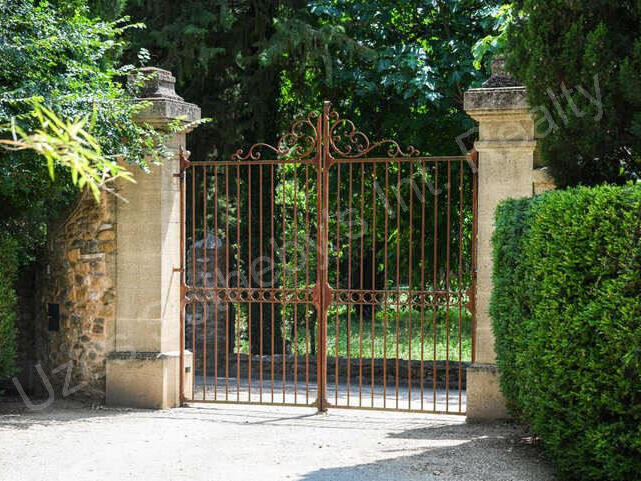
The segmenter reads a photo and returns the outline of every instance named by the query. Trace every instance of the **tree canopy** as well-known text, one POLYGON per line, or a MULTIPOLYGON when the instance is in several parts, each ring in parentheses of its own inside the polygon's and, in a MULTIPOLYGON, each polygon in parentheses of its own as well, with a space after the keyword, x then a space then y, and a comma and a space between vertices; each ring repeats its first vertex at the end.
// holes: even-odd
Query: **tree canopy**
POLYGON ((257 140, 272 141, 286 128, 293 117, 319 108, 323 100, 332 100, 337 108, 357 121, 363 130, 374 137, 391 137, 433 154, 461 153, 454 139, 474 124, 462 111, 463 91, 480 83, 486 75, 474 67, 472 48, 477 41, 494 30, 493 3, 478 0, 422 2, 417 0, 364 2, 360 1, 317 0, 252 1, 196 0, 183 3, 178 10, 171 1, 130 0, 121 12, 146 22, 148 29, 130 32, 134 46, 149 48, 152 63, 171 70, 177 77, 179 90, 186 98, 199 104, 213 123, 193 134, 194 158, 227 158, 239 147, 257 140))
POLYGON ((542 116, 539 125, 542 132, 541 145, 542 154, 560 186, 579 184, 591 185, 606 181, 619 183, 629 179, 638 178, 641 173, 641 94, 638 87, 641 83, 641 4, 637 1, 584 0, 569 2, 562 0, 546 1, 543 9, 541 2, 534 0, 519 0, 514 3, 513 22, 509 28, 506 49, 509 70, 527 86, 531 103, 542 116))

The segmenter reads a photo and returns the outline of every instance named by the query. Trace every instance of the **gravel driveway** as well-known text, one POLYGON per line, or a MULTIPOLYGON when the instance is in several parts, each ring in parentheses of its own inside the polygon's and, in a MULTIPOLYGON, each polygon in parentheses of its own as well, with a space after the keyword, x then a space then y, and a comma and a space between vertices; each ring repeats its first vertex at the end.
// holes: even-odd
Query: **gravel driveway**
POLYGON ((554 479, 549 467, 519 427, 511 424, 469 425, 460 417, 360 411, 332 410, 329 415, 316 415, 311 409, 224 405, 202 405, 166 411, 95 409, 67 403, 37 412, 26 411, 17 404, 0 404, 0 480, 77 481, 92 480, 234 481, 238 480, 373 481, 437 480, 494 481, 550 481, 554 479))

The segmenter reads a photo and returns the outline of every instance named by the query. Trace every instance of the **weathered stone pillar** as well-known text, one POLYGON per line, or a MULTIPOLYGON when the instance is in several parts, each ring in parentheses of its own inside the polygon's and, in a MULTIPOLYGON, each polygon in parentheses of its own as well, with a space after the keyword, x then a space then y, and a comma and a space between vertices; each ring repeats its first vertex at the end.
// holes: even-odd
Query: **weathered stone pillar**
POLYGON ((494 339, 489 311, 489 303, 492 290, 492 253, 491 238, 494 228, 494 214, 496 206, 504 199, 532 196, 534 184, 534 170, 537 144, 535 138, 535 120, 526 98, 526 90, 503 72, 501 60, 493 64, 493 76, 484 84, 484 88, 472 89, 465 93, 464 108, 469 115, 479 122, 479 140, 474 144, 479 154, 478 173, 478 236, 477 253, 478 265, 476 293, 476 327, 475 336, 476 356, 467 372, 467 420, 493 420, 507 417, 504 399, 499 389, 498 374, 495 362, 494 339))
MULTIPOLYGON (((136 183, 123 183, 119 192, 126 202, 118 198, 116 216, 117 244, 116 317, 113 329, 114 348, 106 362, 106 404, 153 408, 167 408, 179 405, 179 359, 180 273, 175 270, 180 264, 180 192, 178 152, 185 144, 186 132, 169 134, 167 146, 176 156, 159 166, 152 166, 150 174, 136 173, 136 183)), ((168 71, 147 67, 143 72, 152 75, 141 97, 152 105, 140 114, 139 120, 166 131, 169 124, 177 119, 188 122, 200 119, 200 109, 196 105, 184 102, 174 91, 175 78, 168 71)))

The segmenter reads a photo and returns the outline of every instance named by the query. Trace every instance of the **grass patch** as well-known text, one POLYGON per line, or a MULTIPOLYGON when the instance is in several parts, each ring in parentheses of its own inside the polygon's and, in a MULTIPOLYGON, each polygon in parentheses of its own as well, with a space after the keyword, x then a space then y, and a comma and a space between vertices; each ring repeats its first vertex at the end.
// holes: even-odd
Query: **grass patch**
MULTIPOLYGON (((371 308, 367 307, 361 310, 361 306, 351 306, 348 317, 348 306, 332 306, 328 313, 327 340, 328 356, 359 358, 411 359, 416 360, 445 360, 471 362, 471 316, 468 310, 462 309, 459 321, 459 311, 457 307, 436 310, 436 316, 432 309, 414 309, 400 308, 397 315, 396 308, 379 309, 375 311, 373 323, 371 308), (459 329, 461 339, 459 356, 459 329)), ((291 351, 303 356, 307 352, 315 352, 311 347, 314 338, 313 333, 309 332, 309 344, 306 349, 307 334, 305 330, 305 321, 299 316, 297 331, 298 342, 294 342, 292 314, 286 317, 287 341, 291 351)), ((246 322, 239 318, 240 353, 249 353, 246 322)), ((310 331, 316 330, 316 323, 311 320, 316 316, 310 316, 309 325, 310 331)))

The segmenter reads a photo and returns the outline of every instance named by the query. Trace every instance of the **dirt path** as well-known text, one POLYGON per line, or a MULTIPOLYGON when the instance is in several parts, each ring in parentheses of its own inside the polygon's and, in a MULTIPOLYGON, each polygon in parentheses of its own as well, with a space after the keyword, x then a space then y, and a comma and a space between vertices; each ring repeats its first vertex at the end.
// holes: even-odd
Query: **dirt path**
POLYGON ((455 480, 476 481, 553 481, 551 470, 541 458, 538 449, 528 443, 519 427, 510 424, 468 425, 463 418, 410 414, 335 410, 326 416, 318 416, 308 408, 283 408, 254 406, 210 405, 163 411, 104 409, 94 410, 76 405, 59 405, 40 412, 32 412, 7 405, 0 405, 0 480, 14 481, 33 480, 63 481, 106 480, 220 481, 256 480, 357 481, 455 480))

